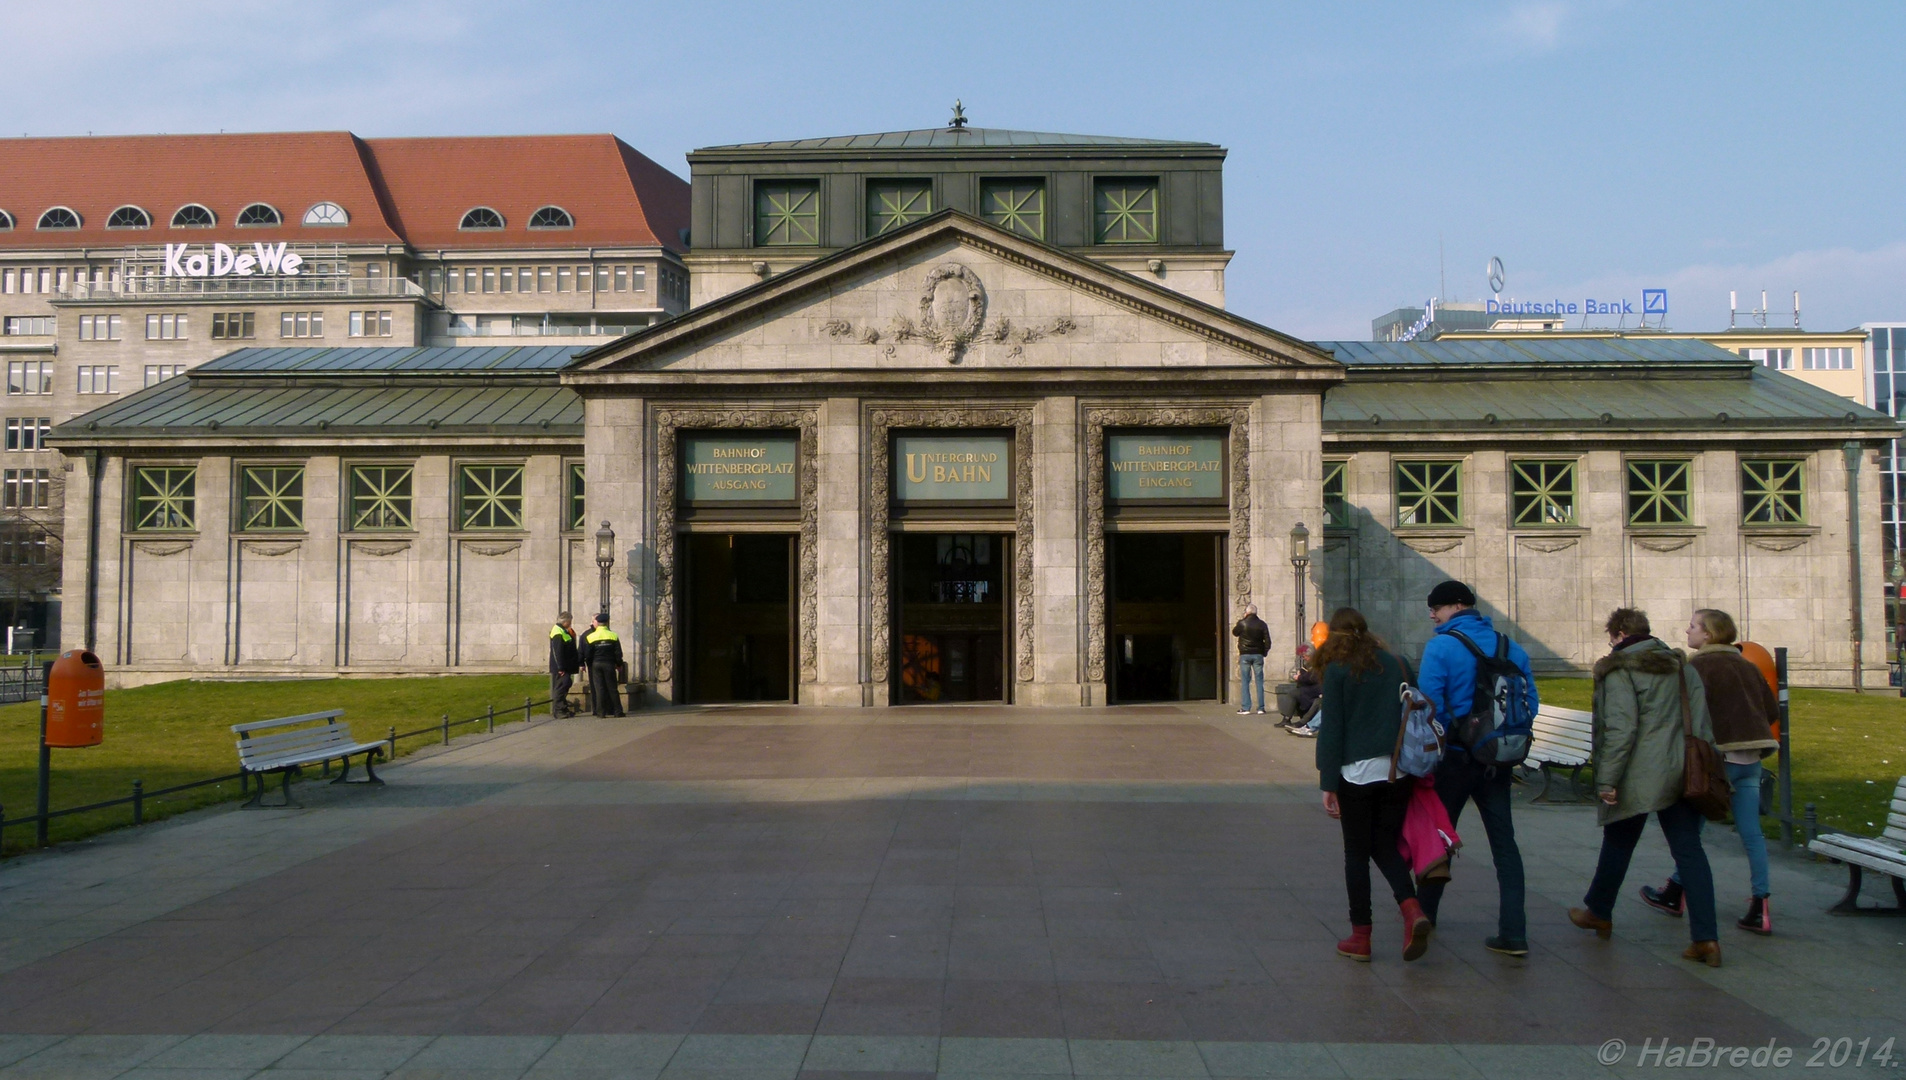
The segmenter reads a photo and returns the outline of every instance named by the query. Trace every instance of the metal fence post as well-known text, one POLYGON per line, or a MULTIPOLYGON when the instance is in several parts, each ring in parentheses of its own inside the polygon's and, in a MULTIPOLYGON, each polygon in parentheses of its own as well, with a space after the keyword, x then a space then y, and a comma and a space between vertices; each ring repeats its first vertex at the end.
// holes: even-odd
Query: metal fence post
POLYGON ((1790 714, 1788 672, 1788 651, 1784 646, 1774 649, 1780 731, 1778 743, 1778 757, 1779 811, 1784 845, 1791 849, 1795 840, 1792 794, 1792 763, 1790 749, 1790 714))
MULTIPOLYGON (((532 697, 526 694, 524 710, 524 723, 530 724, 532 716, 531 712, 532 706, 532 697)), ((553 705, 552 707, 552 715, 553 713, 553 705)))
POLYGON ((388 727, 387 741, 390 749, 389 760, 394 761, 397 754, 397 734, 394 725, 388 727))
POLYGON ((134 779, 132 783, 133 824, 143 824, 143 783, 141 779, 134 779))
POLYGON ((49 840, 48 817, 49 812, 51 749, 47 744, 48 696, 44 680, 40 697, 41 711, 40 720, 38 765, 36 841, 39 847, 47 847, 49 840))
POLYGON ((442 733, 442 744, 446 746, 450 743, 449 723, 447 712, 442 715, 441 729, 442 733))
POLYGON ((1818 833, 1816 806, 1813 802, 1807 802, 1805 806, 1805 818, 1806 840, 1809 846, 1818 833))
POLYGON ((494 704, 487 705, 487 731, 494 734, 495 726, 495 709, 494 704))

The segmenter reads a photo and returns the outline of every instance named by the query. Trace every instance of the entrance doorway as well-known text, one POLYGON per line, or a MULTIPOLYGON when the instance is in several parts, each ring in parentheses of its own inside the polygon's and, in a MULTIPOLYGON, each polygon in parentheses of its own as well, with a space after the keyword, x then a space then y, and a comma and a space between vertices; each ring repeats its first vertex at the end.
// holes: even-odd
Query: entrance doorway
POLYGON ((897 685, 896 700, 902 704, 1005 700, 1009 605, 1010 535, 983 533, 898 533, 895 544, 897 685))
POLYGON ((1221 697, 1220 602, 1221 535, 1206 533, 1116 533, 1107 537, 1108 572, 1112 580, 1108 590, 1111 697, 1114 702, 1213 700, 1221 697))
POLYGON ((680 609, 686 637, 686 700, 693 702, 792 701, 796 607, 792 592, 796 537, 780 534, 738 533, 690 533, 680 547, 687 563, 680 609))

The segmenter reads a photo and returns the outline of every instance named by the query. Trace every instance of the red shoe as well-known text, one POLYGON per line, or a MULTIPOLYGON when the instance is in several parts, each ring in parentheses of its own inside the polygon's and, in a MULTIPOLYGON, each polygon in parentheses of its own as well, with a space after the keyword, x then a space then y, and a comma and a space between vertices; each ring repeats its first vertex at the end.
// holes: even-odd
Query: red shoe
POLYGON ((1434 926, 1423 911, 1417 899, 1411 898, 1400 903, 1400 910, 1405 927, 1405 946, 1403 956, 1404 961, 1413 961, 1420 958, 1427 950, 1434 926))
POLYGON ((1352 935, 1339 941, 1336 949, 1340 955, 1359 962, 1370 962, 1371 956, 1372 925, 1360 925, 1352 927, 1352 935))

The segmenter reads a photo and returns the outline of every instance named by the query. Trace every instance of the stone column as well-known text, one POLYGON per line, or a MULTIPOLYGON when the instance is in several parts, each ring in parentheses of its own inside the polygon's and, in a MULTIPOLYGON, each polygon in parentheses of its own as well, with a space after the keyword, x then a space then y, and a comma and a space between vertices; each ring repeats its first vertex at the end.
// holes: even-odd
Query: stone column
MULTIPOLYGON (((830 706, 886 705, 886 686, 870 684, 865 649, 869 604, 888 602, 886 597, 865 596, 866 567, 864 454, 859 400, 854 398, 830 398, 820 406, 818 429, 816 561, 816 682, 802 684, 799 697, 803 703, 830 706)), ((798 593, 808 594, 804 582, 798 593)))
POLYGON ((1018 684, 1017 704, 1064 706, 1105 704, 1105 684, 1083 682, 1083 633, 1087 618, 1088 590, 1084 580, 1081 523, 1081 494, 1085 487, 1081 473, 1080 421, 1075 397, 1057 397, 1042 399, 1035 408, 1033 424, 1034 588, 1034 682, 1018 684))
MULTIPOLYGON (((1309 532, 1313 566, 1305 572, 1306 622, 1325 617, 1314 571, 1315 559, 1322 546, 1325 523, 1322 501, 1321 398, 1313 393, 1263 395, 1253 410, 1249 464, 1251 472, 1250 580, 1252 599, 1271 632, 1272 650, 1267 659, 1266 682, 1281 680, 1296 656, 1296 578, 1290 555, 1290 531, 1300 520, 1309 532)), ((1242 552, 1232 550, 1226 594, 1235 606, 1237 597, 1234 585, 1242 552)), ((1226 613, 1226 627, 1242 616, 1240 608, 1226 613)), ((1226 674, 1235 686, 1235 669, 1226 674)))
MULTIPOLYGON (((652 679, 655 606, 670 600, 655 596, 654 513, 647 503, 651 468, 645 402, 641 397, 592 397, 585 400, 584 480, 586 510, 579 557, 571 548, 563 550, 560 557, 570 559, 570 605, 577 627, 586 628, 598 604, 598 571, 594 561, 595 532, 606 519, 617 534, 617 566, 611 571, 611 626, 622 636, 632 679, 652 679)), ((663 693, 665 688, 651 685, 651 693, 663 693)))

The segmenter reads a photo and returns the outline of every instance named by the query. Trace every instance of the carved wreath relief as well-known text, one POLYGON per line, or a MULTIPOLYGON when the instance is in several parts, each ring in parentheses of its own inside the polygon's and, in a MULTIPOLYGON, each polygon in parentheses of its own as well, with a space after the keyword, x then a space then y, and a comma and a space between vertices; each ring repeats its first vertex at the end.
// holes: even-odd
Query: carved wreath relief
MULTIPOLYGON (((1009 319, 986 320, 987 296, 977 273, 959 263, 945 263, 932 270, 926 277, 919 300, 919 321, 896 316, 885 333, 885 355, 895 356, 898 343, 918 341, 934 348, 948 364, 959 364, 969 346, 977 341, 1010 344, 1009 359, 1021 356, 1023 345, 1070 333, 1077 328, 1073 320, 1062 317, 1037 326, 1015 327, 1009 319)), ((841 318, 825 322, 822 329, 835 339, 850 338, 867 345, 879 345, 884 333, 872 326, 859 326, 841 318)))

